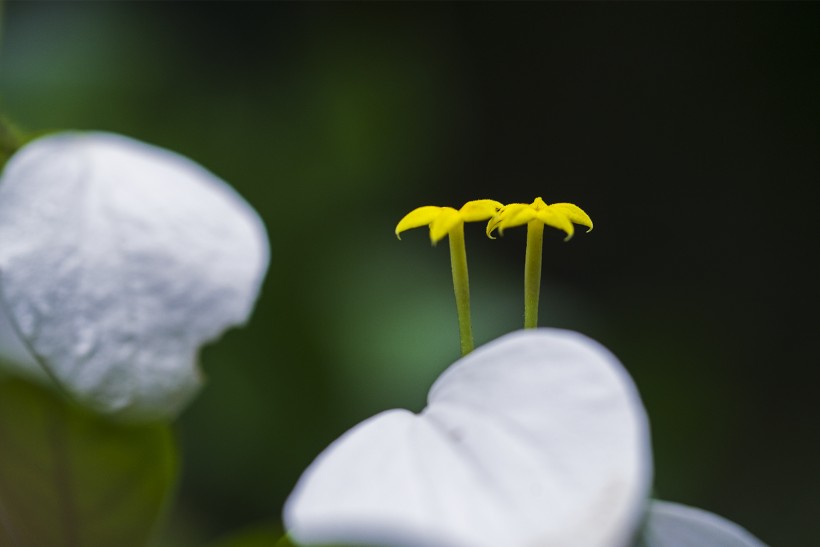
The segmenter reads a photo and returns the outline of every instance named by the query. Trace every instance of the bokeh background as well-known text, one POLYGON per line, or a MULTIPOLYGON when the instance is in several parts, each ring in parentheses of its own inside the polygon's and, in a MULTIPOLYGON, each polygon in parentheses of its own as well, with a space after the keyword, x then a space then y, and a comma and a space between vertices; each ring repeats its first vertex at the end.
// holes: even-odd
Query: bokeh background
MULTIPOLYGON (((546 237, 541 325, 577 329, 599 340, 619 356, 638 384, 652 423, 657 496, 712 510, 741 524, 773 546, 820 545, 820 406, 818 402, 817 212, 820 162, 820 3, 464 3, 16 2, 4 3, 0 49, 0 111, 27 130, 76 128, 117 131, 189 155, 231 183, 255 206, 267 223, 274 260, 252 321, 204 350, 201 358, 208 385, 175 424, 185 463, 177 497, 157 546, 200 546, 244 527, 277 523, 283 502, 304 467, 322 448, 355 423, 381 410, 398 406, 421 409, 432 380, 459 355, 447 245, 432 248, 422 229, 395 240, 394 225, 408 210, 424 204, 457 205, 472 199, 572 201, 590 213, 597 228, 565 244, 557 230, 546 237)), ((481 344, 520 326, 525 231, 511 229, 501 240, 487 241, 480 225, 467 226, 476 340, 481 344)))

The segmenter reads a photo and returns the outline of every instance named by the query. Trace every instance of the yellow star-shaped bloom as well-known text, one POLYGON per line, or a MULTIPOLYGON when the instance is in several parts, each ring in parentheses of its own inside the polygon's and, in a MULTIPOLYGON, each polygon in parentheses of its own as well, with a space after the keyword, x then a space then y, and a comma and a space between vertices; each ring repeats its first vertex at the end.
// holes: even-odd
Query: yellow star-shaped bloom
POLYGON ((395 229, 396 236, 400 238, 400 233, 406 230, 423 226, 429 226, 430 238, 433 245, 448 235, 455 298, 458 315, 462 356, 468 354, 474 347, 470 314, 469 280, 464 232, 464 223, 491 219, 502 206, 499 202, 488 199, 469 201, 457 210, 451 207, 425 206, 414 209, 400 220, 395 229))
POLYGON ((574 228, 573 223, 586 226, 590 232, 593 227, 592 220, 582 209, 572 203, 556 203, 549 205, 544 202, 542 198, 538 197, 531 204, 515 203, 501 207, 488 223, 486 230, 487 236, 492 237, 492 232, 497 229, 501 235, 504 229, 526 224, 534 220, 538 220, 549 226, 562 230, 567 234, 566 242, 574 235, 574 228))
POLYGON ((499 202, 488 199, 469 201, 457 210, 451 207, 423 206, 413 210, 402 218, 396 227, 395 232, 400 240, 400 233, 406 230, 423 226, 429 225, 431 243, 435 245, 439 241, 467 222, 490 220, 503 205, 499 202))

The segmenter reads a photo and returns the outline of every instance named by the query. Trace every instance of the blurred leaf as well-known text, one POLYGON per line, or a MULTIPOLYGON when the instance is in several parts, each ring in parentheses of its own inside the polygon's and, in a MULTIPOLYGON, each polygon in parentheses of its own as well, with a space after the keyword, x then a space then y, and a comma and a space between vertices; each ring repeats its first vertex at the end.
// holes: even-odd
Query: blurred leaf
POLYGON ((273 524, 260 524, 242 530, 207 545, 207 547, 290 547, 293 545, 286 536, 283 538, 283 532, 280 526, 273 524))
POLYGON ((0 170, 19 147, 22 140, 19 130, 10 123, 5 117, 0 114, 0 170))
POLYGON ((675 503, 653 500, 647 514, 647 519, 636 547, 764 547, 763 543, 737 524, 707 511, 675 503))
POLYGON ((131 425, 113 423, 62 400, 41 389, 18 380, 0 381, 0 547, 15 546, 127 547, 144 545, 154 529, 174 486, 177 467, 176 451, 169 426, 165 424, 131 425))

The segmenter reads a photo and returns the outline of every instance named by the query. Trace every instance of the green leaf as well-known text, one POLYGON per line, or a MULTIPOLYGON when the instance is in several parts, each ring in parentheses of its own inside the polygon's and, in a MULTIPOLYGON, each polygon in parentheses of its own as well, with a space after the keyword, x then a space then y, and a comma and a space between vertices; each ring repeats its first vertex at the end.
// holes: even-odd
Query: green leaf
POLYGON ((19 130, 12 125, 4 116, 0 115, 0 172, 7 161, 22 144, 22 138, 19 130))
POLYGON ((0 547, 125 547, 145 545, 157 524, 170 497, 177 472, 176 450, 168 424, 130 425, 110 422, 39 388, 18 380, 0 379, 0 547))
MULTIPOLYGON (((212 543, 208 543, 207 547, 307 547, 295 542, 291 537, 283 532, 281 526, 272 523, 255 525, 233 533, 212 543)), ((343 544, 320 544, 322 545, 311 544, 311 547, 369 547, 365 545, 343 544)))
POLYGON ((648 509, 645 523, 635 547, 766 547, 763 543, 737 524, 712 513, 699 509, 675 503, 653 500, 648 509))
POLYGON ((213 543, 209 543, 207 547, 292 547, 293 545, 287 537, 283 537, 283 533, 281 526, 266 523, 253 526, 242 530, 220 539, 213 543))

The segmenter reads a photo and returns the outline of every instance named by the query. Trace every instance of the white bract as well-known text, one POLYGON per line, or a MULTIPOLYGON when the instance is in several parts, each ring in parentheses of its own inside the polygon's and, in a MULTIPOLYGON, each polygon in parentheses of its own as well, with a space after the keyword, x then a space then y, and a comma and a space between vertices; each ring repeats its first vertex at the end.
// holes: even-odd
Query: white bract
POLYGON ((303 544, 340 543, 361 545, 475 547, 619 547, 630 543, 643 513, 652 477, 652 463, 647 417, 633 383, 616 358, 601 345, 577 333, 549 328, 515 332, 480 348, 453 364, 436 382, 429 393, 428 405, 419 415, 403 410, 386 411, 356 426, 327 448, 303 474, 285 506, 284 521, 293 539, 303 544))
POLYGON ((722 517, 707 511, 675 503, 655 500, 649 506, 638 547, 767 547, 762 542, 742 527, 722 517))
MULTIPOLYGON (((40 138, 24 146, 10 159, 0 179, 0 295, 17 333, 45 371, 73 397, 101 411, 146 418, 174 415, 202 383, 196 362, 199 348, 231 326, 244 323, 252 310, 269 261, 267 234, 257 213, 223 181, 189 159, 166 150, 115 134, 70 132, 40 138)), ((32 368, 18 353, 5 357, 32 368)))

